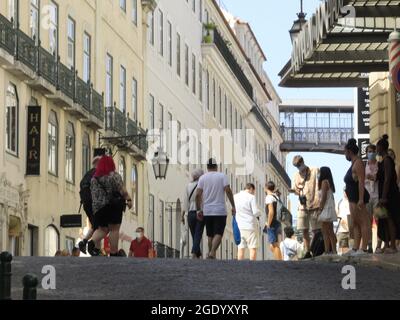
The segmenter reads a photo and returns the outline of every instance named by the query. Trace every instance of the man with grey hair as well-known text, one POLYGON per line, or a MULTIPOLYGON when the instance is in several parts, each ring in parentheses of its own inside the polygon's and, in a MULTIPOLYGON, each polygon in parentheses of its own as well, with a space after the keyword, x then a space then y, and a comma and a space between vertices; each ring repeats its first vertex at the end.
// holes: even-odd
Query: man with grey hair
POLYGON ((203 220, 198 219, 196 209, 196 192, 198 184, 198 181, 204 173, 202 169, 197 169, 192 172, 192 181, 187 185, 184 196, 184 209, 182 215, 182 223, 185 223, 185 209, 188 213, 187 221, 188 219, 188 224, 192 238, 193 242, 193 246, 191 252, 193 259, 199 259, 202 255, 200 245, 204 229, 205 224, 203 220))
POLYGON ((310 249, 310 237, 309 230, 312 229, 314 236, 317 231, 321 229, 321 224, 318 220, 319 204, 318 178, 319 172, 319 168, 311 168, 305 165, 303 157, 298 155, 293 158, 293 165, 299 170, 295 174, 292 183, 292 189, 289 191, 299 197, 297 221, 297 229, 303 231, 304 246, 306 253, 305 258, 311 258, 310 249))

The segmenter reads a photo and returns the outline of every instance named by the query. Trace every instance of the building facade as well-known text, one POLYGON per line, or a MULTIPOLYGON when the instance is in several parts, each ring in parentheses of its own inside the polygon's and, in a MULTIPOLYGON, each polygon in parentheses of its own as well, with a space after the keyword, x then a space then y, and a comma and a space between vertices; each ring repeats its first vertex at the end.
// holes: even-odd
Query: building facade
MULTIPOLYGON (((58 248, 71 250, 79 236, 80 228, 61 228, 60 215, 77 213, 79 208, 79 183, 84 173, 90 169, 93 149, 100 146, 113 146, 109 139, 103 141, 102 137, 111 135, 118 125, 134 128, 138 131, 145 115, 142 106, 144 87, 143 11, 140 1, 83 1, 75 2, 40 0, 25 1, 12 0, 0 2, 1 31, 0 56, 1 61, 0 76, 0 98, 5 107, 0 114, 1 146, 0 172, 2 183, 0 194, 1 228, 0 235, 0 250, 10 250, 14 255, 53 255, 58 248), (118 109, 124 116, 110 122, 110 115, 114 116, 118 109), (135 121, 133 125, 123 118, 129 115, 135 121), (105 106, 108 114, 105 118, 105 106)), ((123 175, 128 190, 134 195, 135 208, 124 216, 124 223, 129 231, 140 222, 139 213, 144 211, 145 189, 138 186, 144 186, 145 169, 141 150, 134 144, 128 147, 113 148, 119 172, 123 175)))

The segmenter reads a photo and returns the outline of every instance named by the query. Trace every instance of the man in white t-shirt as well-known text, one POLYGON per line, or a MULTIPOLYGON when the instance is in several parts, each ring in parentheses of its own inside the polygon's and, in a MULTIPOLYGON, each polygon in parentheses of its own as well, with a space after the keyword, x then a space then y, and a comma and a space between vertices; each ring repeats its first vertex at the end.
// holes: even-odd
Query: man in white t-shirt
POLYGON ((255 187, 253 183, 248 183, 245 190, 235 194, 234 199, 236 207, 236 218, 238 226, 240 231, 241 237, 241 242, 238 247, 238 260, 243 260, 244 258, 246 248, 249 248, 250 252, 250 260, 254 261, 257 259, 258 239, 258 226, 259 224, 257 219, 260 215, 260 211, 256 203, 255 191, 255 187))
POLYGON ((293 261, 298 260, 300 254, 303 249, 303 246, 295 239, 293 239, 294 232, 293 228, 287 226, 284 230, 285 235, 285 239, 284 241, 280 243, 280 248, 282 256, 284 261, 293 261))
POLYGON ((350 215, 350 205, 345 191, 343 197, 343 198, 338 204, 337 212, 340 219, 337 238, 338 242, 338 253, 341 255, 346 253, 349 251, 350 243, 350 231, 348 218, 350 215))
POLYGON ((216 259, 216 253, 220 245, 226 225, 227 215, 225 204, 225 194, 227 195, 232 207, 232 213, 234 216, 236 212, 235 205, 232 191, 229 184, 227 176, 224 173, 218 172, 218 166, 215 159, 209 159, 207 166, 208 172, 200 177, 196 193, 196 203, 198 219, 204 219, 208 240, 209 253, 207 258, 212 259, 216 259))

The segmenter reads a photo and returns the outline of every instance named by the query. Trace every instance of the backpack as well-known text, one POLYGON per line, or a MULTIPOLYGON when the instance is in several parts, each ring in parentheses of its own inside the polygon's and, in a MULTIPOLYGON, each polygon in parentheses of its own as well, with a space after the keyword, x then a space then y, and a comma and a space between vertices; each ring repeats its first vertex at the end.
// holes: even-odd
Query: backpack
POLYGON ((95 169, 92 169, 86 173, 82 179, 80 183, 80 190, 79 192, 81 203, 84 207, 85 208, 91 207, 92 203, 92 198, 91 191, 90 186, 91 188, 91 181, 93 176, 95 172, 95 169))
POLYGON ((281 223, 289 227, 293 226, 292 225, 292 217, 291 213, 285 206, 279 198, 275 196, 273 196, 276 200, 277 201, 276 212, 276 219, 281 223))

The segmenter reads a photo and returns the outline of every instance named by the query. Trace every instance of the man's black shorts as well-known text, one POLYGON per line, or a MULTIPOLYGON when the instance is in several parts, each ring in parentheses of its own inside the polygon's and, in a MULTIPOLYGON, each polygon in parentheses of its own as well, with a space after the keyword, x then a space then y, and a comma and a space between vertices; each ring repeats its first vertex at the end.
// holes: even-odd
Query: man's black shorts
POLYGON ((223 216, 204 216, 205 223, 206 227, 206 232, 208 237, 214 237, 215 235, 219 235, 223 236, 226 225, 227 216, 223 216))
POLYGON ((101 209, 94 215, 95 219, 95 224, 94 224, 96 228, 103 227, 107 228, 110 225, 117 225, 122 223, 123 213, 121 210, 117 210, 113 208, 109 205, 107 205, 101 209))

